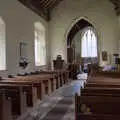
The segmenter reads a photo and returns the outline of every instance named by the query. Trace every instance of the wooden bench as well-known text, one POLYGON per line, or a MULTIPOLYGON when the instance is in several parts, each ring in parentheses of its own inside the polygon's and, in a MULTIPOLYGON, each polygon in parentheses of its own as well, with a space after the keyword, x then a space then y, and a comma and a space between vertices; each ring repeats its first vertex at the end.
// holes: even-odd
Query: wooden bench
POLYGON ((115 115, 109 114, 111 115, 101 114, 102 115, 98 114, 86 115, 85 114, 77 113, 76 116, 76 120, 119 120, 120 119, 120 115, 115 115))
POLYGON ((23 88, 25 93, 28 95, 32 95, 31 96, 32 101, 31 99, 32 103, 31 106, 33 106, 36 102, 38 98, 37 93, 38 84, 39 85, 41 85, 40 81, 39 83, 36 81, 28 81, 30 80, 26 81, 21 80, 17 79, 19 80, 15 79, 14 80, 10 79, 12 80, 4 80, 0 82, 0 84, 12 84, 13 86, 13 84, 17 86, 21 85, 22 86, 26 85, 28 86, 23 88))
MULTIPOLYGON (((109 119, 111 115, 114 116, 116 117, 114 118, 120 118, 119 114, 120 114, 119 108, 120 106, 120 97, 113 97, 107 96, 109 97, 105 96, 107 97, 101 96, 80 96, 76 95, 75 98, 75 106, 76 120, 80 120, 79 119, 83 120, 87 120, 87 119, 91 120, 95 119, 96 120, 100 120, 100 118, 105 118, 103 117, 106 116, 106 119, 109 119), (89 109, 89 111, 86 110, 89 109), (93 116, 96 115, 95 117, 93 116)), ((101 119, 103 120, 105 119, 101 119)), ((113 120, 112 118, 111 120, 113 120)))
POLYGON ((26 103, 25 96, 22 90, 22 86, 15 85, 11 84, 0 84, 0 96, 2 104, 2 109, 1 107, 2 115, 2 120, 7 120, 5 119, 10 120, 12 120, 12 116, 16 116, 17 114, 17 116, 24 112, 25 112, 25 108, 24 110, 26 103))
MULTIPOLYGON (((41 83, 41 81, 44 86, 44 90, 43 88, 44 93, 50 95, 52 91, 52 82, 55 81, 54 77, 51 75, 47 75, 41 74, 43 75, 34 75, 24 76, 16 77, 20 79, 20 81, 31 81, 37 84, 41 83)), ((54 87, 55 87, 55 86, 54 85, 54 87)))
POLYGON ((8 100, 5 96, 1 95, 0 96, 0 120, 12 120, 12 115, 11 108, 11 104, 10 100, 8 100))
POLYGON ((97 95, 95 96, 102 95, 106 95, 119 96, 120 83, 120 79, 112 79, 108 77, 103 77, 103 79, 102 79, 98 77, 92 77, 95 79, 90 78, 93 80, 90 80, 86 83, 84 91, 83 89, 81 94, 84 95, 97 95))
POLYGON ((52 91, 54 91, 54 90, 59 88, 60 86, 60 75, 55 73, 56 72, 50 71, 41 71, 37 74, 43 75, 41 74, 45 75, 48 74, 53 76, 52 87, 52 91))
POLYGON ((116 119, 119 120, 120 118, 120 113, 119 109, 120 105, 120 73, 112 72, 98 72, 98 71, 93 74, 89 76, 87 81, 85 84, 85 88, 83 89, 81 89, 81 96, 76 95, 75 98, 75 106, 76 120, 80 120, 78 119, 85 120, 112 120, 116 119), (87 111, 83 111, 83 108, 89 110, 87 111))
POLYGON ((3 90, 8 91, 6 92, 2 92, 2 94, 0 94, 0 109, 1 113, 0 116, 0 120, 12 120, 12 116, 16 115, 14 116, 20 115, 26 111, 27 107, 31 107, 35 105, 38 100, 42 100, 45 95, 50 95, 54 90, 67 83, 68 79, 68 72, 66 71, 60 70, 62 71, 47 71, 39 72, 32 74, 26 74, 22 76, 21 75, 17 76, 9 76, 9 78, 4 78, 4 80, 0 80, 0 91, 3 90), (8 106, 8 110, 7 108, 8 106))
POLYGON ((106 77, 99 77, 95 76, 97 77, 92 77, 87 80, 87 82, 94 82, 98 81, 99 83, 99 81, 108 82, 120 82, 120 78, 116 78, 106 77))
POLYGON ((87 113, 90 114, 111 114, 115 115, 113 114, 119 115, 120 113, 119 109, 120 107, 120 97, 113 97, 107 96, 109 97, 105 96, 107 97, 101 96, 77 96, 75 100, 77 108, 78 108, 77 111, 81 113, 83 112, 81 109, 82 106, 80 105, 86 105, 87 108, 89 108, 91 113, 87 113))
POLYGON ((93 95, 99 96, 102 95, 106 96, 104 95, 118 96, 120 96, 120 88, 115 88, 111 87, 113 88, 107 87, 86 87, 83 89, 81 89, 81 94, 82 96, 86 95, 90 95, 88 96, 93 95))
POLYGON ((120 78, 120 72, 107 71, 96 71, 98 72, 93 72, 92 76, 95 76, 93 77, 98 76, 96 77, 101 76, 114 78, 120 78))
POLYGON ((69 71, 65 70, 56 70, 52 72, 55 73, 60 77, 60 86, 62 86, 67 83, 69 82, 69 71))
MULTIPOLYGON (((43 81, 38 79, 39 78, 34 77, 34 80, 33 77, 19 77, 17 78, 10 78, 6 80, 2 80, 0 81, 1 87, 6 87, 7 90, 13 89, 13 87, 17 89, 18 89, 19 93, 18 91, 17 97, 14 98, 14 96, 11 97, 11 103, 9 103, 11 106, 12 111, 12 115, 20 115, 22 113, 23 109, 27 108, 26 107, 25 105, 29 106, 27 107, 31 107, 35 104, 36 104, 37 101, 39 97, 38 98, 38 94, 40 96, 41 93, 43 92, 43 95, 46 93, 44 92, 43 91, 45 91, 45 87, 43 86, 44 82, 43 84, 44 80, 46 79, 43 79, 43 81), (28 103, 23 105, 23 98, 24 100, 25 98, 24 94, 22 93, 25 93, 26 97, 26 103, 28 103), (41 85, 44 87, 39 86, 41 85), (22 97, 24 96, 24 98, 22 97), (41 88, 41 91, 40 90, 41 88)), ((25 104, 25 101, 24 102, 25 104)))
POLYGON ((113 83, 115 84, 111 83, 100 83, 94 82, 92 83, 86 83, 85 87, 103 87, 107 88, 105 87, 109 88, 107 87, 112 88, 112 87, 115 88, 120 88, 120 84, 118 83, 119 84, 115 83, 117 84, 113 83))
POLYGON ((54 71, 40 71, 40 74, 47 74, 45 73, 50 74, 51 74, 55 75, 56 81, 57 79, 56 86, 58 88, 63 85, 69 82, 70 82, 69 75, 69 71, 67 70, 56 70, 54 71))

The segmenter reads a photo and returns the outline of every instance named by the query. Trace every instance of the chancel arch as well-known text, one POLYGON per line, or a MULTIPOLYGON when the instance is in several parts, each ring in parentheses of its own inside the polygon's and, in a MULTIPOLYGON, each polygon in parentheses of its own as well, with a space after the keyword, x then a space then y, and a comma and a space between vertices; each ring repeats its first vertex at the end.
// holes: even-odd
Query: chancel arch
POLYGON ((91 23, 84 19, 80 19, 79 21, 75 23, 69 32, 67 36, 67 57, 68 63, 77 62, 75 61, 79 62, 86 59, 90 61, 91 62, 98 62, 98 58, 99 56, 98 51, 99 53, 98 48, 99 48, 98 45, 98 37, 97 32, 95 28, 91 23))

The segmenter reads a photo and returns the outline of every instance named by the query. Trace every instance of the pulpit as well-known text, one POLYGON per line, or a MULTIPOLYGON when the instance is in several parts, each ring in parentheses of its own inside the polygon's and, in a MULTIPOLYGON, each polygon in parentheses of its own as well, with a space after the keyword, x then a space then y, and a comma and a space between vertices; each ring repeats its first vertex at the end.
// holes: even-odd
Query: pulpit
POLYGON ((58 55, 56 59, 57 60, 53 60, 54 70, 63 69, 64 67, 64 60, 62 60, 62 56, 60 55, 58 55))

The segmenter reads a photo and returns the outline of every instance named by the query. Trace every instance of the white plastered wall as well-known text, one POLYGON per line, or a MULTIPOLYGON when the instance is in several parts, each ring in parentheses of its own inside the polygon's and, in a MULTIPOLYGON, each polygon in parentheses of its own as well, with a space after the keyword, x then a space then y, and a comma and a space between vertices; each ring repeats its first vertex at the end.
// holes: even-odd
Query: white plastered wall
POLYGON ((118 17, 119 23, 119 40, 118 38, 119 44, 119 53, 120 51, 120 16, 118 17))
MULTIPOLYGON (((57 54, 61 54, 66 61, 67 59, 67 47, 66 38, 67 34, 74 23, 81 18, 83 18, 89 21, 95 28, 97 32, 99 41, 99 52, 106 50, 110 56, 117 51, 118 51, 119 45, 118 47, 119 31, 119 25, 118 27, 119 22, 118 17, 117 17, 114 9, 114 5, 108 0, 67 0, 63 0, 59 6, 54 9, 52 15, 52 19, 49 23, 49 37, 51 45, 50 47, 51 49, 51 61, 56 58, 57 54)), ((112 62, 111 57, 109 60, 109 63, 112 62)))
MULTIPOLYGON (((30 71, 39 69, 41 67, 37 67, 35 66, 34 49, 34 22, 40 22, 45 26, 46 30, 46 39, 47 41, 48 27, 48 23, 42 18, 35 13, 31 11, 31 10, 27 8, 16 0, 0 0, 0 15, 4 20, 6 24, 6 46, 7 66, 7 70, 5 71, 0 71, 0 75, 4 75, 22 73, 26 71, 30 71), (19 60, 20 56, 19 44, 20 42, 24 42, 27 43, 27 57, 29 62, 30 62, 27 68, 24 70, 19 67, 19 60)), ((47 48, 48 46, 48 41, 47 43, 47 48)))

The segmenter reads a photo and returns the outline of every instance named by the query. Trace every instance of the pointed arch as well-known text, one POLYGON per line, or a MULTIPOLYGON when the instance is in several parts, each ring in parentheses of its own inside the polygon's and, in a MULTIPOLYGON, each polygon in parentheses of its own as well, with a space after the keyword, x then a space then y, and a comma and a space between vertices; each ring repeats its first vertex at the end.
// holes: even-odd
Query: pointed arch
POLYGON ((72 27, 69 31, 67 35, 67 46, 71 46, 72 41, 74 37, 77 33, 78 32, 82 29, 84 29, 86 27, 95 27, 93 25, 86 20, 82 18, 83 19, 78 20, 72 27))
MULTIPOLYGON (((78 32, 80 32, 80 36, 82 36, 81 32, 82 33, 85 33, 81 31, 83 31, 87 28, 91 28, 95 34, 94 33, 96 40, 95 39, 96 43, 96 50, 94 55, 93 54, 92 57, 94 56, 95 60, 96 59, 99 59, 98 48, 98 35, 94 26, 95 24, 94 25, 89 21, 87 17, 80 17, 77 19, 75 19, 68 31, 67 34, 66 38, 67 40, 67 61, 70 62, 74 62, 74 59, 76 62, 76 54, 75 50, 76 50, 75 48, 74 41, 73 41, 75 36, 76 36, 78 32), (71 50, 72 52, 72 53, 70 56, 69 53, 71 50), (72 61, 71 59, 72 57, 72 61)), ((81 55, 82 53, 81 52, 82 48, 81 50, 82 45, 80 48, 80 52, 79 56, 81 60, 82 55, 81 55)), ((80 39, 80 45, 82 41, 80 39)), ((94 54, 92 52, 90 53, 94 54)), ((92 50, 93 50, 92 48, 91 52, 92 50)), ((92 44, 91 45, 92 47, 92 44)), ((89 56, 90 58, 90 55, 89 56)), ((77 58, 78 60, 78 57, 77 58)))

